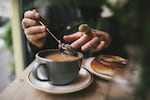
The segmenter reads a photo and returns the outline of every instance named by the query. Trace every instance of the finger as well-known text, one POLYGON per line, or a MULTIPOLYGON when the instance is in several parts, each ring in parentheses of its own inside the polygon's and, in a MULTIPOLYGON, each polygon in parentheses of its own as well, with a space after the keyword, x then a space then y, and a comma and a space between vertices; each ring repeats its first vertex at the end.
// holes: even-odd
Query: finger
POLYGON ((106 42, 105 48, 106 48, 110 45, 112 41, 110 36, 108 35, 107 35, 105 40, 106 42))
POLYGON ((100 40, 100 41, 105 42, 104 48, 108 47, 111 42, 111 38, 108 37, 107 34, 103 34, 105 35, 98 36, 100 40))
POLYGON ((101 51, 104 47, 105 49, 106 42, 104 41, 102 41, 98 44, 100 45, 97 45, 94 49, 93 47, 92 52, 96 52, 101 51))
POLYGON ((84 35, 82 36, 71 44, 72 47, 76 49, 77 49, 83 45, 87 42, 92 38, 92 36, 84 35))
POLYGON ((35 26, 38 25, 38 22, 32 19, 26 18, 25 17, 22 21, 22 25, 24 29, 31 26, 35 26))
POLYGON ((99 37, 100 41, 105 41, 105 47, 104 45, 105 48, 109 46, 111 42, 111 38, 109 34, 106 32, 101 31, 97 30, 93 30, 91 31, 95 34, 94 35, 99 37))
POLYGON ((32 35, 27 35, 27 38, 31 43, 36 42, 38 41, 46 38, 47 34, 46 32, 42 32, 44 33, 39 33, 32 35))
POLYGON ((25 34, 28 35, 32 35, 33 34, 46 32, 46 26, 32 26, 34 27, 30 27, 24 30, 25 34))
POLYGON ((76 32, 76 33, 70 35, 66 35, 62 38, 66 41, 71 42, 78 39, 82 36, 82 32, 76 32))
POLYGON ((40 18, 40 14, 35 10, 28 10, 30 11, 26 11, 24 14, 24 16, 25 18, 38 19, 40 18))
POLYGON ((97 37, 93 37, 95 38, 91 38, 93 39, 91 40, 82 46, 81 49, 83 51, 87 51, 94 47, 98 45, 99 41, 99 38, 97 37))

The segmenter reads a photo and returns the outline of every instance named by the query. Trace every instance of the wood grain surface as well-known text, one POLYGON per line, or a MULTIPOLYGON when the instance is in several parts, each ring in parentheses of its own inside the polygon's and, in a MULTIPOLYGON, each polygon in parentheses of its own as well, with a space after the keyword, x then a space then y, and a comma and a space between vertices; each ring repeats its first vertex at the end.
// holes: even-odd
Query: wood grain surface
POLYGON ((98 77, 94 76, 94 80, 92 84, 88 87, 85 89, 78 92, 66 94, 53 94, 42 92, 38 90, 37 90, 29 85, 26 78, 28 74, 31 70, 31 65, 29 65, 24 71, 21 76, 16 78, 8 87, 1 92, 0 96, 0 100, 109 100, 133 100, 134 97, 129 93, 127 92, 123 89, 117 85, 113 85, 113 87, 110 81, 108 81, 104 80, 98 77))

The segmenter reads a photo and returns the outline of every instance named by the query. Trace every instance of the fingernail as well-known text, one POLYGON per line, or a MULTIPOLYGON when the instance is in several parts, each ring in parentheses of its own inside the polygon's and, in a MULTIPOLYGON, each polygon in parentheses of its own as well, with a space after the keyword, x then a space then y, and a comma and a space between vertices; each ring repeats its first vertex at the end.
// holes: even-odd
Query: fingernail
POLYGON ((35 13, 35 17, 38 18, 40 17, 40 14, 39 13, 35 13))
POLYGON ((46 29, 46 27, 45 26, 41 26, 41 31, 43 31, 43 33, 46 29))
POLYGON ((36 12, 36 9, 31 10, 35 12, 36 12))

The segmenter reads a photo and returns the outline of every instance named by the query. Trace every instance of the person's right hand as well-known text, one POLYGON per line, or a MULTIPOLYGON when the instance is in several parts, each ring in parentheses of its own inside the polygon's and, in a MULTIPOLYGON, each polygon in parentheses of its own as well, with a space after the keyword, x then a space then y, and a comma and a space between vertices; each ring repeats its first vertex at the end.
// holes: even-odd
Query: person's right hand
POLYGON ((37 21, 39 18, 40 20, 40 14, 35 10, 28 10, 30 11, 26 11, 24 14, 24 17, 22 21, 22 26, 24 30, 25 35, 28 41, 34 45, 40 48, 43 47, 46 41, 47 34, 46 30, 46 26, 41 26, 37 21))

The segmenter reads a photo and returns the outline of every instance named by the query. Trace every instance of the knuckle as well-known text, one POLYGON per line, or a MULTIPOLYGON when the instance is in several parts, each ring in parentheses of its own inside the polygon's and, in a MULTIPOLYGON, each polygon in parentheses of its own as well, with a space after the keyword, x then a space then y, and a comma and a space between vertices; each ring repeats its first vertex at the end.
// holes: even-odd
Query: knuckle
POLYGON ((32 31, 28 28, 29 29, 25 29, 24 31, 26 35, 30 34, 31 32, 32 31))
POLYGON ((26 20, 25 21, 25 17, 24 19, 23 17, 22 24, 24 24, 26 20))
POLYGON ((26 24, 25 19, 23 19, 21 23, 23 27, 24 30, 25 27, 25 22, 26 24))
POLYGON ((22 24, 23 28, 25 28, 29 26, 30 24, 27 18, 25 18, 22 20, 22 24))
POLYGON ((25 11, 24 16, 25 17, 27 17, 31 11, 29 10, 27 11, 25 11))
POLYGON ((32 40, 31 36, 27 35, 26 36, 27 40, 31 42, 32 40))
POLYGON ((93 40, 99 41, 101 39, 97 36, 93 38, 95 39, 93 40))

